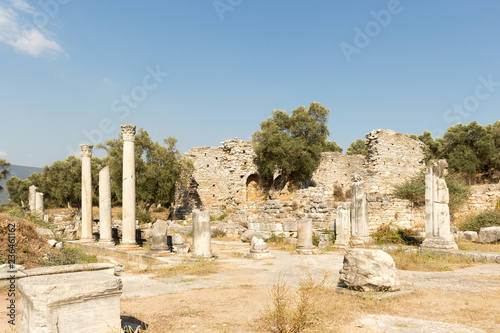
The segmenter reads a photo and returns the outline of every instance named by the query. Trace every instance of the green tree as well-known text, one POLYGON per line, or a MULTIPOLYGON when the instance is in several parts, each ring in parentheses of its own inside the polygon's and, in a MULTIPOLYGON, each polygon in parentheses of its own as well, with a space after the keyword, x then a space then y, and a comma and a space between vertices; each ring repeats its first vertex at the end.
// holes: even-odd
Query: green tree
MULTIPOLYGON (((183 159, 176 147, 177 140, 172 137, 164 140, 165 146, 153 141, 147 132, 140 128, 135 138, 136 194, 138 202, 142 202, 147 204, 160 203, 164 204, 173 202, 175 199, 175 193, 176 187, 187 181, 187 175, 192 171, 193 167, 191 162, 183 159)), ((105 149, 108 155, 103 158, 102 165, 109 165, 110 169, 112 186, 112 195, 114 200, 121 200, 122 193, 123 140, 121 138, 106 141, 104 144, 97 145, 97 148, 105 149)))
POLYGON ((285 178, 297 181, 309 179, 320 163, 321 153, 326 145, 326 139, 329 134, 327 122, 330 111, 317 102, 312 102, 308 108, 301 106, 292 111, 291 116, 281 110, 272 111, 272 117, 261 122, 261 131, 256 131, 253 135, 253 146, 257 157, 256 161, 258 166, 260 175, 265 179, 271 180, 277 171, 285 178))
POLYGON ((427 131, 423 131, 425 132, 421 135, 417 136, 409 136, 424 143, 424 151, 426 163, 427 162, 432 159, 439 159, 443 148, 442 144, 442 140, 438 139, 433 139, 431 132, 427 131))
MULTIPOLYGON (((3 179, 9 172, 8 166, 11 164, 4 159, 0 159, 0 179, 3 179)), ((0 190, 4 189, 2 188, 4 187, 0 186, 0 190)))
POLYGON ((352 142, 346 151, 346 155, 354 155, 358 154, 362 155, 367 156, 368 152, 366 144, 366 141, 358 138, 355 142, 352 142))
POLYGON ((483 127, 475 121, 467 125, 458 124, 449 128, 443 137, 443 152, 442 156, 447 159, 451 170, 455 172, 459 172, 468 175, 470 183, 476 173, 484 172, 488 172, 495 162, 496 153, 497 149, 495 143, 495 139, 493 135, 494 130, 489 131, 487 127, 483 127))
POLYGON ((26 186, 26 182, 17 177, 13 176, 8 179, 6 183, 6 188, 8 192, 10 200, 15 203, 19 205, 24 207, 28 200, 28 187, 26 186))
POLYGON ((324 147, 323 148, 323 152, 337 152, 341 153, 343 152, 343 148, 338 145, 335 141, 327 141, 324 147))

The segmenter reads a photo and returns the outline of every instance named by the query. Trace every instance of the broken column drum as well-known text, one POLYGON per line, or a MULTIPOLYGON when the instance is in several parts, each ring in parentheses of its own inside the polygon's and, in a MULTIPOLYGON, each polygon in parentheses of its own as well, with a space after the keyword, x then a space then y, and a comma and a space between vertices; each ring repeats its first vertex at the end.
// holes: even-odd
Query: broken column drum
POLYGON ((312 240, 313 231, 312 228, 312 219, 308 218, 304 218, 298 223, 297 246, 297 252, 304 254, 311 254, 315 247, 314 246, 312 240))
POLYGON ((82 219, 82 229, 81 242, 91 242, 93 239, 93 228, 92 205, 92 188, 91 165, 91 159, 93 146, 89 144, 83 144, 79 146, 81 150, 82 170, 82 195, 81 199, 82 219))
POLYGON ((203 211, 195 210, 193 213, 193 257, 201 257, 205 258, 212 257, 211 248, 210 220, 210 211, 203 211))

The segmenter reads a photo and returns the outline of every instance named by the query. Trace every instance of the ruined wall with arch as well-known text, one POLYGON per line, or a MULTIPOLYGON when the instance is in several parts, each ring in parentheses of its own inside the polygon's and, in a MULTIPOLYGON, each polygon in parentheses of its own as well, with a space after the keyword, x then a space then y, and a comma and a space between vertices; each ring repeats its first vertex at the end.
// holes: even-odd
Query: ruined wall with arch
MULTIPOLYGON (((369 156, 355 155, 351 156, 331 152, 323 153, 321 164, 315 172, 312 179, 313 186, 304 186, 300 188, 286 188, 279 193, 273 193, 266 190, 259 177, 251 142, 235 138, 225 141, 218 147, 194 147, 183 155, 193 161, 195 170, 192 176, 194 186, 190 189, 196 194, 204 208, 209 208, 213 217, 225 213, 233 222, 250 223, 286 222, 304 217, 311 217, 317 226, 325 226, 335 218, 336 210, 339 205, 350 200, 350 187, 353 175, 358 174, 363 177, 368 198, 371 222, 374 228, 381 223, 392 222, 406 226, 421 223, 423 219, 422 212, 411 207, 409 202, 394 199, 390 196, 394 185, 400 183, 419 172, 424 166, 423 144, 393 130, 375 130, 366 134, 369 156)), ((190 213, 189 204, 180 200, 176 203, 177 211, 190 213)))

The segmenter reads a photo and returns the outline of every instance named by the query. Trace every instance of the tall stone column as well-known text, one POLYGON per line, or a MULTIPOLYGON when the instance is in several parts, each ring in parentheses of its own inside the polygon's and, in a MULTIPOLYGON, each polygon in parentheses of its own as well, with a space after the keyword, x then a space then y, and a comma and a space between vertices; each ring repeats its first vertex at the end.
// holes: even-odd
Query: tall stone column
POLYGON ((109 166, 105 166, 99 173, 99 230, 100 236, 99 245, 115 245, 112 239, 111 222, 112 215, 111 198, 111 189, 110 174, 110 170, 109 166))
POLYGON ((312 219, 308 218, 304 218, 298 223, 297 246, 297 252, 301 254, 313 254, 315 248, 312 241, 313 234, 312 225, 312 219))
POLYGON ((121 125, 123 142, 123 175, 122 198, 122 235, 121 248, 128 249, 133 249, 138 248, 136 241, 136 213, 135 170, 135 141, 136 125, 121 125))
POLYGON ((449 194, 445 179, 448 173, 448 165, 445 159, 440 160, 431 160, 426 167, 425 182, 425 206, 426 218, 425 227, 426 237, 421 246, 422 249, 448 251, 459 250, 450 231, 449 194))
POLYGON ((356 245, 363 245, 372 242, 372 239, 369 235, 369 227, 368 206, 364 186, 364 182, 361 176, 355 174, 353 177, 353 183, 351 189, 352 201, 351 205, 352 209, 351 214, 351 229, 352 233, 351 244, 356 245))
POLYGON ((29 188, 29 196, 28 200, 29 204, 29 209, 32 213, 33 212, 36 210, 36 191, 37 189, 35 185, 31 185, 29 188))
POLYGON ((42 219, 43 218, 44 212, 44 194, 40 192, 36 192, 35 207, 35 212, 41 215, 42 219))
POLYGON ((350 233, 350 209, 340 208, 337 211, 336 224, 335 222, 336 228, 335 246, 338 247, 344 248, 348 247, 350 239, 351 234, 350 233))
POLYGON ((91 165, 91 158, 92 154, 93 146, 89 144, 81 144, 80 147, 81 151, 82 169, 82 194, 81 198, 82 220, 82 231, 81 242, 93 242, 93 228, 92 205, 92 188, 91 165))
POLYGON ((210 211, 203 211, 195 210, 193 213, 193 250, 192 255, 196 258, 208 258, 212 257, 211 248, 210 220, 210 211))

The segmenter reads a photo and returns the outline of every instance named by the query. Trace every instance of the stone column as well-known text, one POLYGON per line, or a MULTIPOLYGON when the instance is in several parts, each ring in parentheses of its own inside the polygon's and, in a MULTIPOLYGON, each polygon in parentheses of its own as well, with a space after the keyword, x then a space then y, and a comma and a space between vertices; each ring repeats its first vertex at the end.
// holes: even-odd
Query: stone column
POLYGON ((35 205, 35 212, 41 215, 43 219, 44 211, 44 194, 40 192, 36 192, 35 198, 36 196, 35 205))
POLYGON ((167 251, 168 249, 167 238, 168 226, 167 222, 162 220, 159 220, 154 223, 152 233, 152 241, 151 250, 154 251, 167 251))
POLYGON ((91 165, 91 159, 93 146, 88 144, 83 144, 79 146, 81 150, 82 170, 82 195, 81 199, 82 219, 82 231, 81 242, 93 242, 93 227, 92 204, 92 188, 91 165))
POLYGON ((298 223, 297 246, 297 252, 301 254, 313 254, 314 248, 315 248, 312 242, 313 231, 312 228, 312 219, 308 218, 304 218, 298 223))
POLYGON ((110 171, 109 166, 105 166, 99 173, 99 230, 100 236, 99 245, 114 245, 112 238, 111 223, 112 215, 111 198, 111 194, 110 171))
POLYGON ((350 232, 350 209, 340 208, 337 211, 336 224, 335 222, 336 227, 336 231, 335 246, 338 247, 344 248, 348 247, 351 235, 350 232))
POLYGON ((440 160, 431 160, 426 167, 425 182, 425 204, 426 218, 425 227, 426 237, 421 246, 422 249, 448 251, 459 250, 450 231, 449 194, 445 179, 448 173, 448 165, 445 159, 440 160))
POLYGON ((133 249, 138 248, 136 241, 136 208, 135 175, 135 139, 136 125, 121 125, 123 142, 123 175, 122 198, 122 236, 121 247, 127 249, 133 249))
POLYGON ((194 210, 193 213, 193 250, 192 255, 196 258, 208 258, 212 257, 211 248, 210 220, 210 211, 204 211, 194 210))
POLYGON ((29 209, 32 213, 33 212, 36 210, 36 189, 37 189, 35 185, 31 185, 29 188, 29 199, 28 197, 29 205, 29 209))
POLYGON ((353 183, 351 189, 352 200, 351 207, 351 222, 352 234, 351 243, 354 245, 361 245, 373 242, 369 234, 369 229, 368 206, 364 186, 364 182, 361 176, 355 174, 353 177, 353 183))

